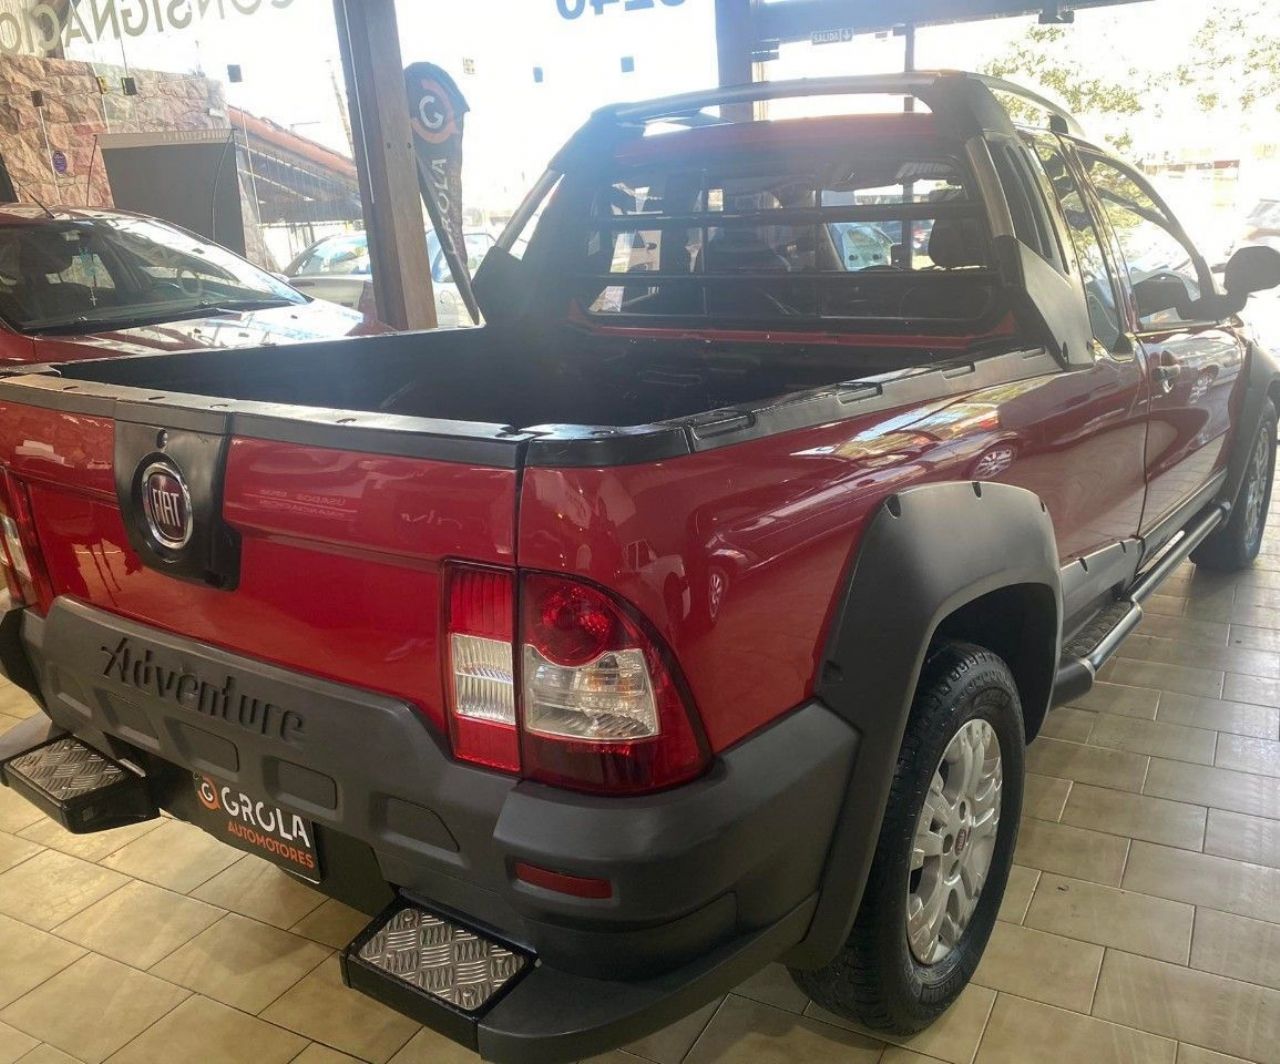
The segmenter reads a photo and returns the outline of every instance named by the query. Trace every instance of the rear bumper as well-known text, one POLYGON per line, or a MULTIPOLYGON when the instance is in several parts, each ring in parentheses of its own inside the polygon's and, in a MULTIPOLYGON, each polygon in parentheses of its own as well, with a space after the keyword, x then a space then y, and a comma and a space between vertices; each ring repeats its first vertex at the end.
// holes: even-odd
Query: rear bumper
MULTIPOLYGON (((193 799, 192 773, 211 775, 313 820, 326 864, 324 890, 373 912, 395 891, 461 919, 537 956, 540 968, 487 1019, 490 1056, 552 1059, 598 1050, 662 1025, 730 986, 804 937, 857 751, 857 733, 820 703, 807 704, 722 755, 707 776, 691 784, 648 797, 609 799, 563 791, 456 763, 416 709, 398 700, 284 670, 60 598, 45 620, 29 613, 20 620, 21 656, 34 667, 47 712, 57 726, 116 758, 144 764, 163 804, 181 818, 193 799), (612 898, 576 899, 514 880, 516 861, 612 883, 612 898), (549 1056, 534 1052, 530 1042, 547 1045, 549 1056)), ((0 622, 0 639, 17 639, 18 626, 0 622)), ((0 666, 13 659, 12 647, 0 651, 0 666)))

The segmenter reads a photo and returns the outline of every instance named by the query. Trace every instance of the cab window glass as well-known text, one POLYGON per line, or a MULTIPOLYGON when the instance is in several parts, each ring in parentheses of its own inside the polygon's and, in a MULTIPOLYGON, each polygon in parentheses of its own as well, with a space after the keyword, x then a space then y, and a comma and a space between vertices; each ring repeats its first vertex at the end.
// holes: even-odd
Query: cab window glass
POLYGON ((1116 349, 1122 334, 1122 320, 1115 288, 1092 215, 1071 172, 1061 146, 1056 140, 1038 137, 1033 140, 1034 156, 1043 171, 1042 176, 1056 197, 1065 222, 1076 264, 1083 286, 1094 337, 1110 352, 1116 349))
POLYGON ((1118 240, 1142 327, 1152 329, 1198 319, 1197 306, 1202 290, 1202 280, 1195 254, 1177 233, 1178 227, 1142 185, 1123 169, 1110 161, 1083 151, 1081 160, 1097 193, 1108 221, 1118 240))

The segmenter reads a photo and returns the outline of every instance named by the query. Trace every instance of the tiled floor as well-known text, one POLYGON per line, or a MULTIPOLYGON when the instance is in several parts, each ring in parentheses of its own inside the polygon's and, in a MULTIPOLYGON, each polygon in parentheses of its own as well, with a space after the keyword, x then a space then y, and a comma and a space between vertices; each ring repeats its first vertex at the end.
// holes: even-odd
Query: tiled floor
MULTIPOLYGON (((1029 789, 1014 873, 996 932, 973 986, 935 1028, 899 1046, 887 1045, 813 1006, 776 965, 676 1026, 605 1059, 610 1063, 800 1062, 1002 1064, 1231 1064, 1233 1059, 1280 1064, 1280 520, 1255 568, 1232 579, 1183 568, 1151 603, 1148 619, 1089 696, 1054 713, 1029 755, 1029 789)), ((396 1064, 458 1064, 475 1058, 340 985, 335 955, 364 920, 255 859, 226 849, 195 829, 169 820, 107 835, 73 838, 7 791, 0 790, 0 1064, 227 1062, 329 1064, 355 1059, 396 1064)), ((19 691, 0 688, 0 732, 33 710, 19 691)))

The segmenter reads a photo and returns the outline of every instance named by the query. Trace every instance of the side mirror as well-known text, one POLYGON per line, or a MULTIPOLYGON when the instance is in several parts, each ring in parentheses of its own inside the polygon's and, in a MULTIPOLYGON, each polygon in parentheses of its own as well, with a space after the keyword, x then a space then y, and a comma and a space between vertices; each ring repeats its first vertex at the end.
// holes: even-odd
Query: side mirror
POLYGON ((1227 263, 1224 272, 1224 286, 1228 295, 1227 302, 1232 312, 1237 313, 1245 307, 1249 295, 1280 286, 1280 251, 1268 246, 1245 246, 1236 251, 1227 263))
POLYGON ((1134 284, 1133 291, 1139 317, 1144 319, 1164 311, 1177 310, 1180 317, 1186 319, 1191 317, 1190 298, 1187 286, 1184 281, 1172 274, 1164 273, 1154 275, 1134 284))

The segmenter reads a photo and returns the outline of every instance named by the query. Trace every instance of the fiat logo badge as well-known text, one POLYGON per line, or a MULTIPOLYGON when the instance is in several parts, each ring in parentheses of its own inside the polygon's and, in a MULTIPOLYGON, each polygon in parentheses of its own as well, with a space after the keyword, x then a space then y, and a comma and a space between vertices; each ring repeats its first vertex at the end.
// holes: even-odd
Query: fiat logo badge
POLYGON ((191 541, 193 526, 190 495, 187 486, 178 470, 165 462, 155 462, 148 466, 142 474, 142 503, 148 526, 152 535, 161 546, 173 550, 181 550, 191 541))

